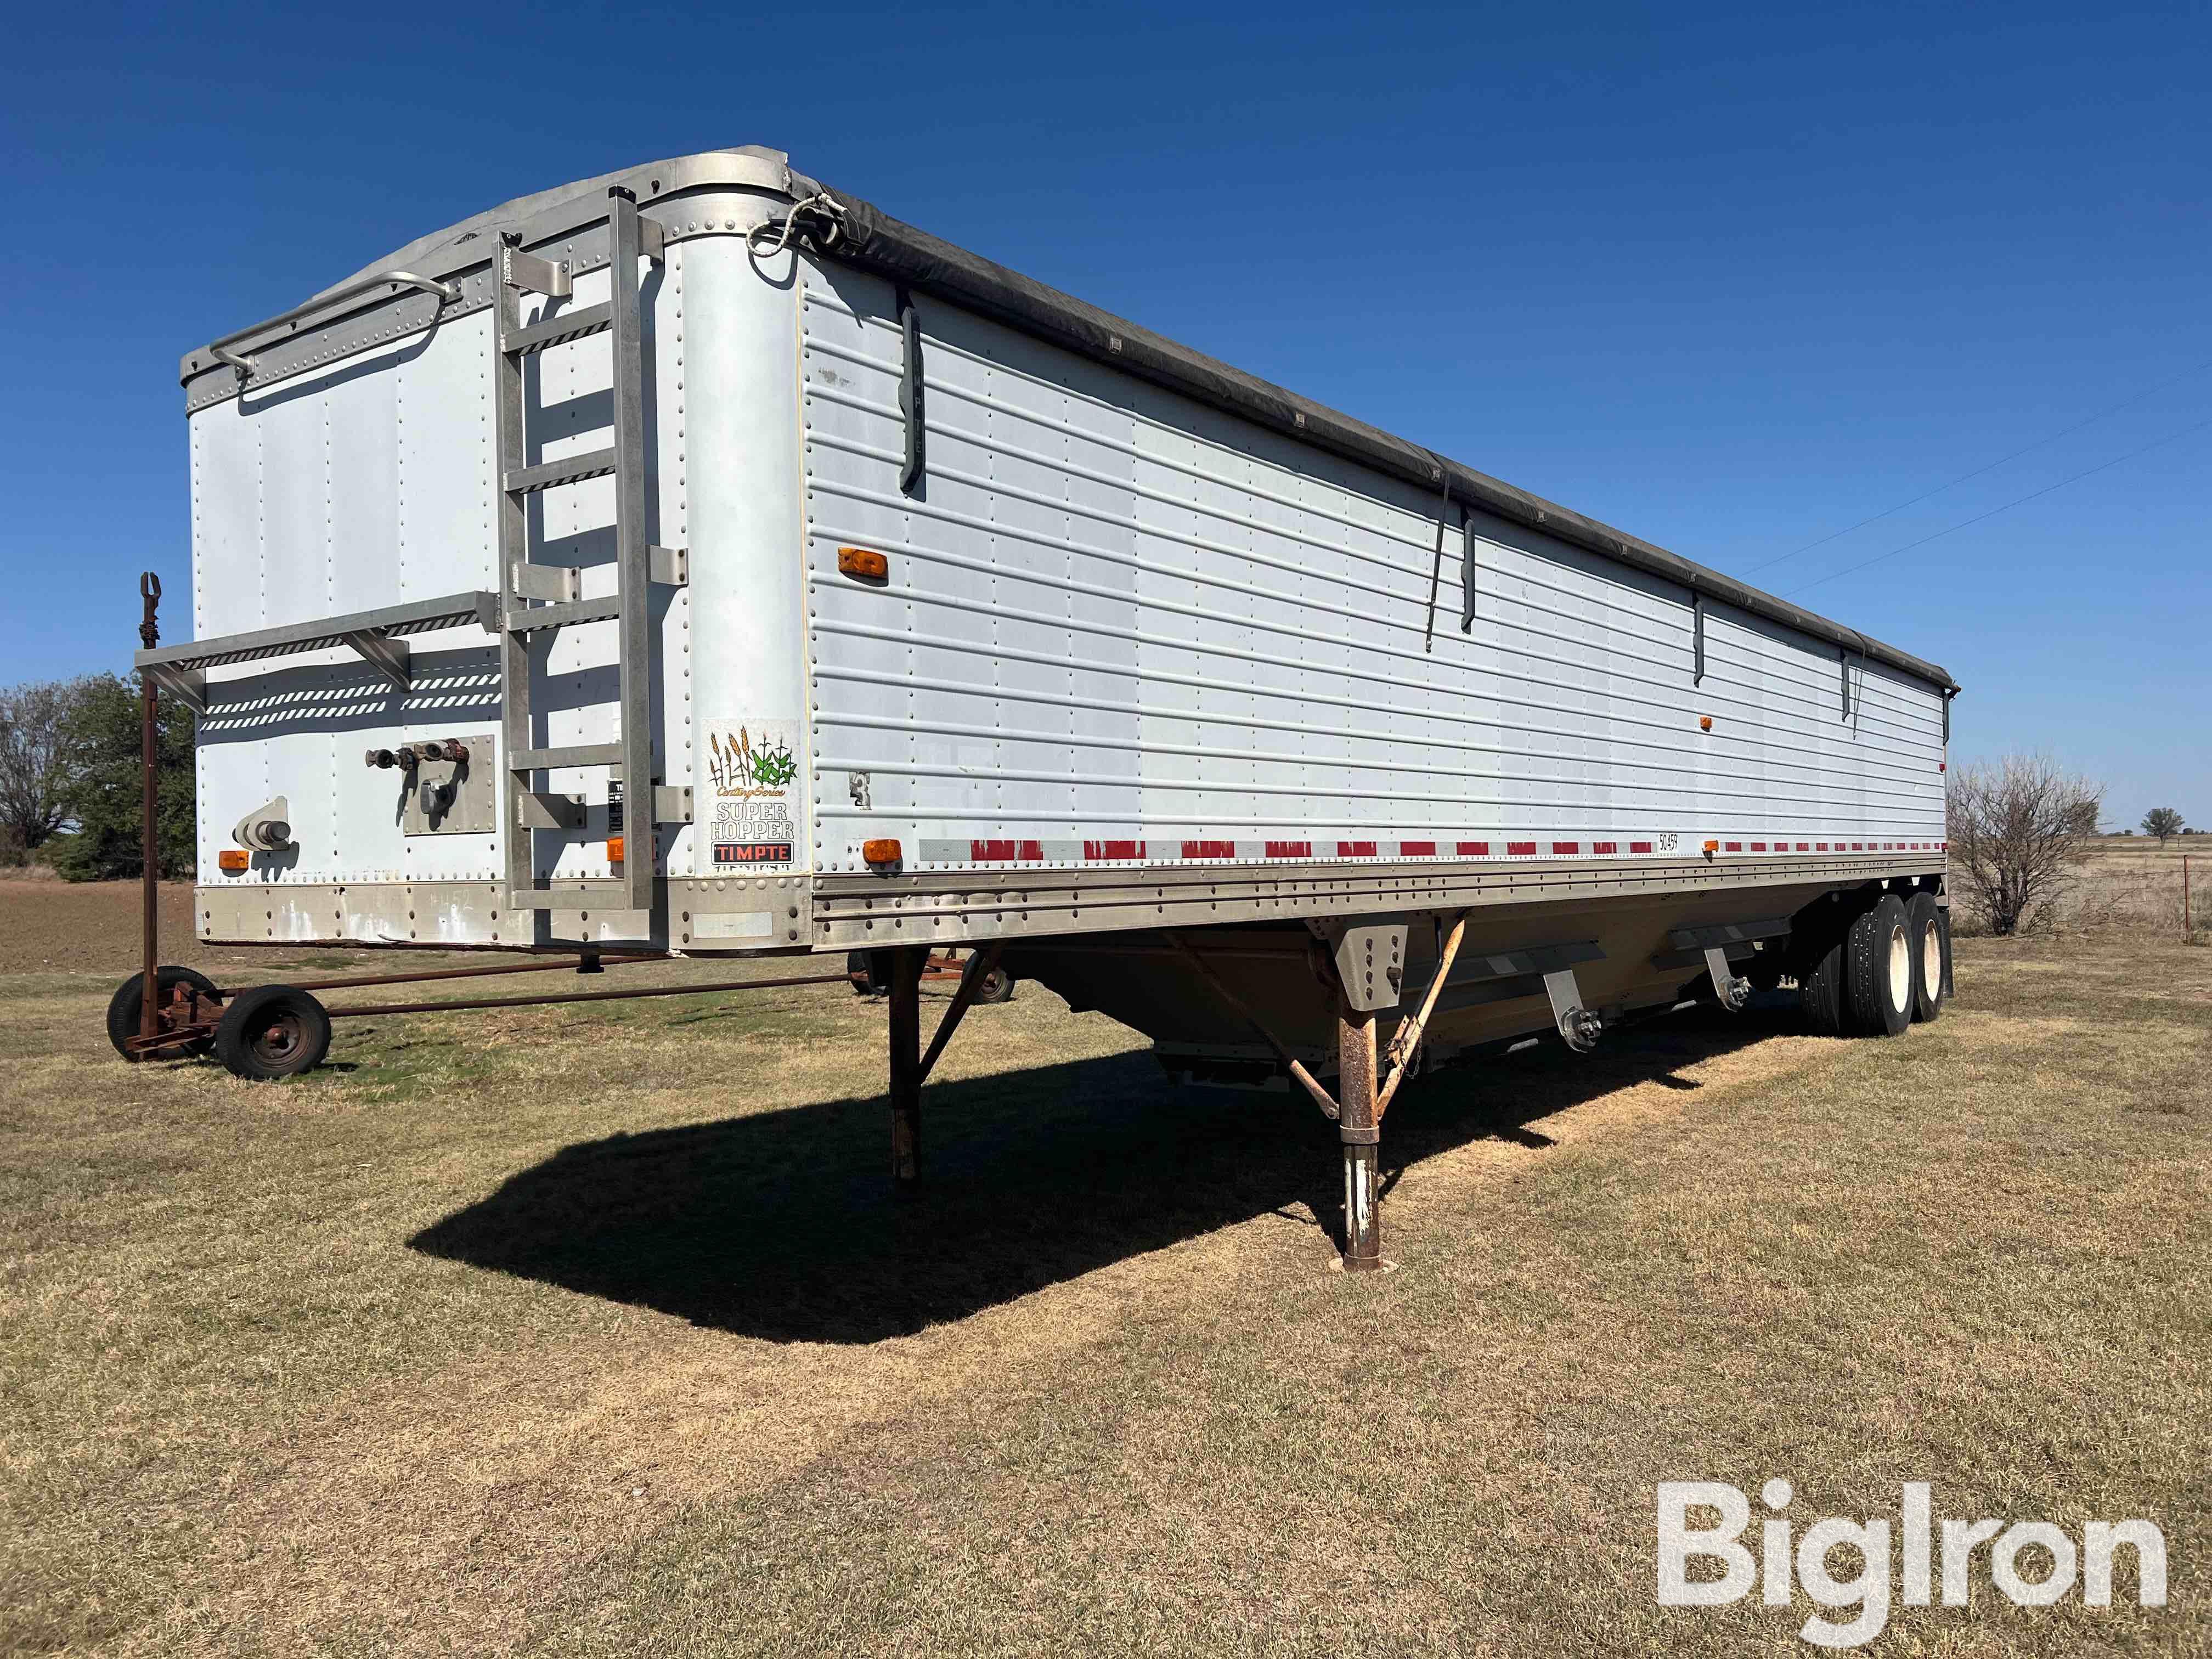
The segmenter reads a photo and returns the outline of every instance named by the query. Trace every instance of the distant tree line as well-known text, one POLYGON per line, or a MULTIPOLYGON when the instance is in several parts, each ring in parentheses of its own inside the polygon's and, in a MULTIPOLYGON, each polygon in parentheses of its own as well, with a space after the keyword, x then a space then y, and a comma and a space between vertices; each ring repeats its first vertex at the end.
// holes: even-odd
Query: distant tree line
MULTIPOLYGON (((142 869, 141 725, 138 678, 108 674, 17 685, 0 691, 0 862, 20 865, 36 857, 73 881, 136 878, 142 869)), ((194 715, 172 696, 161 700, 157 733, 157 857, 160 873, 171 878, 193 874, 195 854, 194 715)))

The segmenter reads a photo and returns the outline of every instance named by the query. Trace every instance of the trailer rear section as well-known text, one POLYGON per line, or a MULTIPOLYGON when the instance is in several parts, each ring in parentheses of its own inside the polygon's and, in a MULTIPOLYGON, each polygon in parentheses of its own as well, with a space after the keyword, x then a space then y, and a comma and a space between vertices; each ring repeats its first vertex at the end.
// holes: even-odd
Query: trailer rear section
MULTIPOLYGON (((1942 669, 1221 365, 951 246, 750 149, 680 158, 527 198, 424 239, 289 313, 189 354, 183 363, 193 478, 194 641, 141 652, 150 680, 200 711, 198 932, 209 939, 679 956, 860 951, 890 1000, 898 1171, 919 1171, 919 1088, 952 1024, 925 1051, 915 1000, 932 950, 968 953, 954 1024, 986 977, 1012 971, 1146 1031, 1177 1076, 1306 1090, 1343 1127, 1352 1260, 1374 1261, 1372 1155, 1395 1079, 1451 1056, 1544 1039, 1583 1048, 1641 1014, 1794 981, 1828 1029, 1885 1031, 1938 1006, 1945 981, 1943 775, 1951 679, 1942 669)), ((156 986, 171 1047, 210 1033, 226 994, 156 986)))

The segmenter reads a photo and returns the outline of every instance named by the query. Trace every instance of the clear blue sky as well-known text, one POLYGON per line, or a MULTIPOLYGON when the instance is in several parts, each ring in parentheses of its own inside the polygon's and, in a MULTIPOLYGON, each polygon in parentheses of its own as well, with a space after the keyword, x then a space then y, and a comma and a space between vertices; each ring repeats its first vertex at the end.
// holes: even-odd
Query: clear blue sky
POLYGON ((6 328, 0 683, 125 665, 140 568, 188 587, 185 443, 173 365, 182 349, 281 309, 397 245, 507 197, 651 158, 750 142, 787 149, 799 167, 951 239, 1276 380, 1723 569, 1741 574, 2144 392, 2129 408, 1752 579, 1948 666, 1962 682, 1954 753, 2045 747, 2110 781, 2109 823, 2166 802, 2212 826, 2212 586, 2205 562, 2212 366, 2211 14, 2202 7, 1765 8, 1585 6, 1380 12, 1280 3, 1255 7, 648 10, 46 7, 13 15, 0 82, 7 167, 0 283, 6 328), (1820 578, 2179 432, 2160 447, 1861 572, 1820 578))

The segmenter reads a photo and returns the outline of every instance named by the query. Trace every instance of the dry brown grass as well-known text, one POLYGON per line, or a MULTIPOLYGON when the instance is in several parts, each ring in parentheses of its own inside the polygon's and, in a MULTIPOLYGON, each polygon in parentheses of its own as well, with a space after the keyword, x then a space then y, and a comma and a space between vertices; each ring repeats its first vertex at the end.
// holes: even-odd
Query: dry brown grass
POLYGON ((2212 1277, 2212 952, 2033 939, 1967 944, 1953 1011, 1895 1043, 1816 1041, 1769 1015, 1658 1025, 1586 1061, 1538 1054, 1419 1080, 1385 1125, 1387 1276, 1327 1273, 1338 1175, 1328 1127, 1285 1097, 1175 1095, 1127 1032, 1030 987, 965 1028, 927 1106, 930 1191, 908 1206, 889 1198, 877 1011, 833 988, 342 1025, 331 1073, 258 1089, 199 1066, 123 1067, 97 1032, 110 975, 5 977, 0 1104, 0 1653, 1759 1653, 1791 1646, 1807 1609, 1660 1610, 1652 1599, 1652 1486, 1663 1478, 1795 1479, 1798 1515, 1881 1513, 1918 1477, 1948 1514, 2155 1517, 2170 1540, 2174 1601, 2163 1612, 1974 1608, 1897 1611, 1889 1650, 1948 1654, 2207 1651, 2212 1277))
MULTIPOLYGON (((2184 937, 2183 884, 2185 861, 2192 901, 2188 911, 2191 934, 2198 944, 2212 942, 2212 836, 2175 837, 2162 848, 2154 837, 2112 836, 2095 838, 2087 845, 2087 855, 2057 902, 2029 922, 2027 931, 2040 933, 2135 934, 2179 942, 2184 937)), ((1973 931, 1974 919, 1962 905, 1956 918, 1964 930, 1973 931)))

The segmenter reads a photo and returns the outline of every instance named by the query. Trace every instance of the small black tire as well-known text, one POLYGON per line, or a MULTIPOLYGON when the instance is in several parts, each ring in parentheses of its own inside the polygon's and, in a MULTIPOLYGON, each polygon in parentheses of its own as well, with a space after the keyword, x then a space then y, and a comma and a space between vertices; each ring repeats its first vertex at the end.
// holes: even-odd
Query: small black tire
POLYGON ((1939 1018, 1948 994, 1949 957, 1947 916, 1931 893, 1916 892, 1905 906, 1911 941, 1913 996, 1911 1018, 1916 1023, 1929 1023, 1939 1018))
MULTIPOLYGON (((137 1063, 142 1057, 126 1045, 140 1034, 144 979, 141 972, 129 976, 118 986, 106 1012, 106 1030, 112 1044, 125 1060, 137 1063)), ((211 1002, 220 1002, 222 994, 213 981, 196 970, 179 965, 163 965, 156 969, 157 995, 166 1001, 173 988, 180 984, 189 984, 211 1002)), ((191 1043, 162 1052, 166 1056, 185 1055, 202 1058, 213 1048, 213 1036, 197 1037, 191 1043)))
POLYGON ((326 1057, 331 1034, 329 1015, 319 1001, 306 992, 284 985, 268 985, 240 993, 227 1004, 215 1035, 215 1054, 228 1070, 243 1079, 264 1081, 282 1079, 314 1068, 326 1057))
POLYGON ((1837 934, 1823 947, 1813 951, 1799 964, 1800 1001, 1809 1025, 1819 1035, 1838 1036, 1853 1034, 1846 988, 1847 942, 1844 935, 1837 934))
POLYGON ((1912 945, 1905 905, 1893 894, 1886 894, 1852 921, 1845 936, 1847 1000, 1851 1028, 1861 1035, 1893 1036, 1903 1033, 1911 1023, 1913 1004, 1912 945))
POLYGON ((1013 1000, 1016 981, 1003 967, 994 966, 982 978, 973 1000, 976 1004, 1002 1004, 1013 1000))

